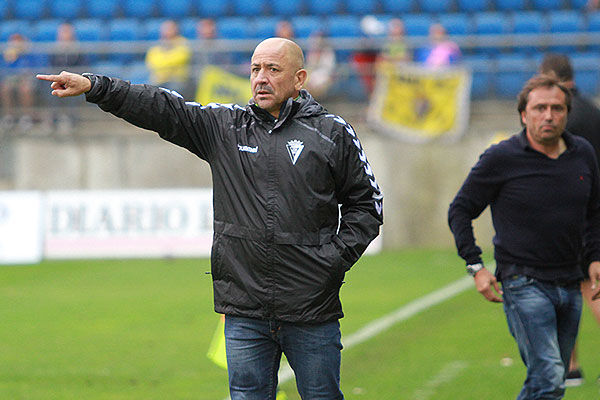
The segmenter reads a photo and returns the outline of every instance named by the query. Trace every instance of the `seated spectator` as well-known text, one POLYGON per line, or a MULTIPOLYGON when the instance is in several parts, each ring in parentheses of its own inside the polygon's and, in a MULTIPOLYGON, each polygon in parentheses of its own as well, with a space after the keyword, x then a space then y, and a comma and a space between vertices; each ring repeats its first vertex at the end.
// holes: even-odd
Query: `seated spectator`
POLYGON ((405 29, 403 21, 397 18, 395 18, 389 21, 387 38, 379 57, 379 61, 395 64, 396 63, 410 61, 412 57, 405 39, 405 29))
POLYGON ((174 90, 184 96, 188 94, 190 73, 190 68, 192 53, 185 38, 180 35, 178 26, 176 22, 172 20, 167 20, 161 25, 160 34, 160 43, 150 48, 146 55, 146 64, 150 72, 150 79, 152 84, 174 90))
POLYGON ((460 61, 462 54, 459 47, 456 43, 449 39, 445 27, 438 23, 436 23, 431 25, 429 32, 430 46, 424 55, 423 60, 425 65, 435 67, 454 64, 460 61))
POLYGON ((39 56, 29 52, 30 45, 29 41, 26 37, 19 33, 14 33, 9 38, 2 56, 3 71, 2 78, 0 82, 0 97, 4 114, 2 121, 3 128, 8 129, 12 128, 18 118, 19 126, 23 129, 27 129, 31 127, 33 123, 33 108, 35 96, 34 92, 35 86, 34 69, 39 67, 43 64, 39 56))
POLYGON ((311 39, 306 58, 306 67, 309 77, 306 83, 306 87, 313 97, 318 98, 325 97, 334 80, 334 73, 336 65, 336 56, 334 51, 327 41, 322 32, 318 31, 311 39))
POLYGON ((76 36, 74 26, 69 23, 63 23, 58 27, 57 34, 57 40, 56 45, 50 57, 50 65, 57 68, 82 73, 80 72, 85 72, 81 69, 89 64, 86 55, 81 52, 76 36))
POLYGON ((277 23, 275 31, 275 37, 285 38, 288 39, 293 40, 295 36, 295 32, 292 25, 289 21, 285 20, 282 20, 277 23))

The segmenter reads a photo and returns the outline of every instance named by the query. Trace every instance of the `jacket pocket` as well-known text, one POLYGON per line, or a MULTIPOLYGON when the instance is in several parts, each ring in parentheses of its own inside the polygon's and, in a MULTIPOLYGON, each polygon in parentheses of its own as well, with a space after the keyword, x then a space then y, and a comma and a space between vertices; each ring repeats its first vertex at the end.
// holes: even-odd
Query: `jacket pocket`
POLYGON ((221 234, 215 233, 213 239, 211 251, 211 272, 213 279, 219 279, 223 277, 223 270, 222 266, 223 252, 224 245, 223 243, 226 238, 225 236, 221 234))

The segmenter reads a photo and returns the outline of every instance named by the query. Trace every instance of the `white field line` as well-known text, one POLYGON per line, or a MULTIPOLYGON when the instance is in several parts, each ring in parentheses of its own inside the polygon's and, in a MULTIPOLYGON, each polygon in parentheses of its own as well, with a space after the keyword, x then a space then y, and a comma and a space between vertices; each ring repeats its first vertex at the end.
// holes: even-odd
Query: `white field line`
POLYGON ((433 377, 428 381, 425 384, 422 388, 416 390, 413 395, 413 400, 428 400, 434 397, 439 387, 456 379, 460 375, 463 370, 467 368, 469 364, 465 361, 454 361, 447 364, 433 377))
MULTIPOLYGON (((411 302, 384 316, 372 321, 362 328, 346 337, 342 338, 342 343, 345 350, 362 343, 383 332, 389 329, 393 326, 414 316, 463 292, 474 285, 473 277, 466 276, 448 285, 426 295, 411 302)), ((283 384, 294 377, 293 369, 286 363, 282 363, 278 376, 279 384, 283 384)), ((491 271, 494 267, 490 265, 491 271)), ((229 400, 229 396, 227 398, 223 400, 229 400)))

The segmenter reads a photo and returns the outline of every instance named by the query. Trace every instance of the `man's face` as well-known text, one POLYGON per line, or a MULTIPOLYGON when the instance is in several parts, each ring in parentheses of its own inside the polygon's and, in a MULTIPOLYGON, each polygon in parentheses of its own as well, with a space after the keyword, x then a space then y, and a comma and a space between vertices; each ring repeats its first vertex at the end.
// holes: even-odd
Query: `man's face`
POLYGON ((288 98, 296 96, 302 85, 298 78, 297 73, 299 70, 298 65, 294 63, 284 45, 274 42, 267 43, 263 42, 256 49, 252 57, 251 64, 251 88, 254 100, 257 105, 268 112, 277 117, 281 106, 288 98))
POLYGON ((566 126, 568 110, 566 104, 566 94, 559 88, 555 86, 551 87, 541 87, 533 90, 529 93, 528 100, 525 110, 521 112, 522 121, 525 126, 528 137, 535 142, 542 145, 550 145, 556 143, 560 138, 566 126))

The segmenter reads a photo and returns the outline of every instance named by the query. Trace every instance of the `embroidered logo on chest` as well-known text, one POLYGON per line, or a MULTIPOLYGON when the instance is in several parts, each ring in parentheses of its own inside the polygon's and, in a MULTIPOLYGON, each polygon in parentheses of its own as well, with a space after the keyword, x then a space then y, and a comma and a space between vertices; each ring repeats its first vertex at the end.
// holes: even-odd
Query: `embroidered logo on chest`
POLYGON ((294 166, 295 165, 301 153, 304 148, 304 145, 302 141, 298 140, 291 140, 287 142, 286 146, 292 162, 294 166))

